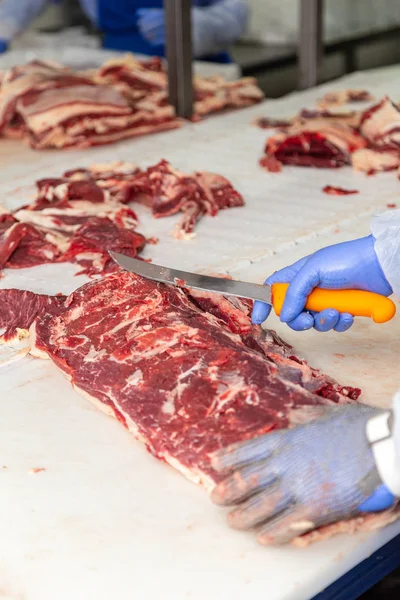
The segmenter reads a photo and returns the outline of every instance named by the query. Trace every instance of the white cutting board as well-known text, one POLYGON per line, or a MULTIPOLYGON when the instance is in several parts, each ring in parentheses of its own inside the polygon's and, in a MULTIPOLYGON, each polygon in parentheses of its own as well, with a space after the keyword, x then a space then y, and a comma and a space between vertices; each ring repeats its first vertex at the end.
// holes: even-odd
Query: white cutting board
MULTIPOLYGON (((0 500, 0 509, 5 517, 0 523, 0 598, 18 600, 83 600, 212 599, 218 600, 266 597, 270 600, 307 600, 400 532, 400 522, 372 535, 342 536, 302 551, 291 548, 269 549, 259 547, 251 535, 228 530, 222 511, 210 503, 204 492, 155 459, 116 422, 95 410, 86 400, 77 395, 51 362, 22 358, 0 368, 1 377, 0 468, 0 500), (31 475, 30 469, 47 469, 31 475)), ((148 246, 148 255, 165 264, 208 270, 215 269, 259 282, 272 271, 327 243, 368 233, 368 219, 361 216, 398 199, 398 182, 392 173, 368 179, 345 168, 337 172, 289 169, 278 175, 264 173, 256 165, 266 133, 247 125, 252 115, 294 111, 321 94, 314 91, 194 125, 172 132, 83 153, 34 153, 15 143, 0 144, 2 175, 0 194, 10 208, 27 201, 34 178, 55 175, 65 169, 118 158, 149 164, 164 156, 180 169, 210 168, 231 178, 246 196, 247 208, 222 212, 217 219, 204 219, 198 228, 198 237, 190 242, 177 242, 167 235, 176 219, 153 221, 142 208, 140 231, 163 236, 158 246, 148 246), (328 183, 361 189, 360 195, 344 197, 324 196, 320 189, 328 183)), ((271 318, 270 325, 276 327, 314 366, 319 366, 346 384, 363 385, 366 400, 386 406, 396 385, 399 320, 380 327, 361 323, 346 335, 308 333, 295 335, 271 318)), ((7 272, 0 286, 25 288, 47 293, 68 292, 84 280, 73 277, 74 269, 71 265, 51 265, 30 270, 7 272)), ((375 78, 390 92, 390 82, 394 80, 393 70, 388 74, 365 74, 361 87, 375 78)))

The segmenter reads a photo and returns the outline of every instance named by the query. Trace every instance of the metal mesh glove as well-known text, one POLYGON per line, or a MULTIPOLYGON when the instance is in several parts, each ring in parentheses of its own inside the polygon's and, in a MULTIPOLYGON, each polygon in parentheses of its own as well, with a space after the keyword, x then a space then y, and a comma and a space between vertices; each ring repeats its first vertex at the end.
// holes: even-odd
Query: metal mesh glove
POLYGON ((247 442, 235 445, 215 453, 212 457, 212 465, 219 472, 225 473, 229 476, 213 490, 212 499, 217 504, 236 507, 228 514, 228 523, 236 529, 256 529, 259 541, 264 544, 283 544, 302 534, 320 526, 356 515, 362 510, 380 510, 393 505, 394 496, 382 485, 366 435, 366 424, 368 419, 382 411, 365 406, 356 405, 343 407, 327 407, 323 418, 294 429, 273 432, 247 442))
MULTIPOLYGON (((353 324, 354 318, 349 314, 340 312, 329 308, 319 313, 311 313, 304 310, 307 298, 314 288, 319 286, 328 289, 359 289, 373 292, 387 296, 391 295, 393 291, 384 274, 374 248, 374 238, 370 236, 324 248, 275 273, 265 281, 269 284, 280 282, 290 283, 281 313, 280 320, 296 331, 306 330, 313 327, 317 330, 323 332, 333 329, 339 332, 344 332, 353 324)), ((271 307, 260 302, 255 302, 252 317, 254 323, 262 323, 269 315, 271 307)))

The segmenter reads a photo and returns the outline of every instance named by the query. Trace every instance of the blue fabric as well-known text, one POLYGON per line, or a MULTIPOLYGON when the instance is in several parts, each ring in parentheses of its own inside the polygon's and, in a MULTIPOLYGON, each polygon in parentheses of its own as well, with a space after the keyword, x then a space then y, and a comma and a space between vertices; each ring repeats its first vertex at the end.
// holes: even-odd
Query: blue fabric
POLYGON ((0 39, 0 53, 3 53, 7 51, 8 47, 8 42, 6 40, 0 39))
MULTIPOLYGON (((158 31, 156 44, 145 38, 144 32, 140 27, 140 16, 147 9, 163 9, 163 0, 142 0, 138 1, 132 0, 98 0, 98 25, 103 33, 103 48, 165 57, 165 51, 164 18, 161 22, 162 36, 158 31)), ((231 63, 231 58, 227 52, 218 52, 212 55, 197 57, 201 60, 223 63, 231 63)), ((214 5, 215 0, 195 0, 195 6, 204 7, 214 5)))
MULTIPOLYGON (((313 327, 320 332, 333 330, 344 333, 352 324, 354 319, 350 314, 344 313, 328 308, 320 313, 311 313, 303 310, 308 296, 316 286, 327 289, 359 289, 373 292, 386 296, 392 295, 393 291, 384 274, 374 248, 375 239, 371 236, 335 245, 322 249, 275 273, 266 280, 266 284, 272 284, 277 282, 290 283, 281 313, 280 320, 296 331, 303 331, 313 327)), ((254 323, 261 323, 270 315, 271 305, 256 302, 253 309, 252 319, 254 323)))

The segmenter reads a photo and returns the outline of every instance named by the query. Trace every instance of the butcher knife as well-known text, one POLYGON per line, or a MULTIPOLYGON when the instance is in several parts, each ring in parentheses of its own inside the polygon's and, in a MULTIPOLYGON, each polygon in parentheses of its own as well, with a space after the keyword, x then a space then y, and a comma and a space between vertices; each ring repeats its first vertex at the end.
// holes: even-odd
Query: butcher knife
MULTIPOLYGON (((277 283, 270 285, 263 285, 192 273, 141 261, 113 251, 109 251, 111 258, 123 269, 152 280, 184 288, 190 288, 231 296, 256 300, 272 305, 276 314, 279 316, 281 311, 289 283, 277 283)), ((348 313, 354 316, 360 316, 372 318, 374 322, 381 323, 388 322, 395 314, 397 306, 388 298, 375 293, 359 290, 332 290, 317 288, 309 296, 305 308, 306 310, 319 312, 325 309, 329 308, 348 313)))

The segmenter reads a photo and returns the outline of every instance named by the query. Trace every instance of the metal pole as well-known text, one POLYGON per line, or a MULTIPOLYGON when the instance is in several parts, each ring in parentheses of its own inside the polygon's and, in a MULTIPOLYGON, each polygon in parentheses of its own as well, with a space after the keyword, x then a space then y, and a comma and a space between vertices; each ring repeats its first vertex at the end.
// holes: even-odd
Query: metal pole
POLYGON ((191 118, 193 111, 192 59, 191 13, 191 8, 192 4, 191 0, 164 0, 164 4, 166 19, 166 52, 168 64, 168 75, 169 101, 175 108, 177 116, 184 118, 191 118))
POLYGON ((299 47, 298 57, 299 71, 299 89, 306 89, 317 85, 318 81, 318 68, 322 54, 323 40, 323 0, 300 0, 299 47))

